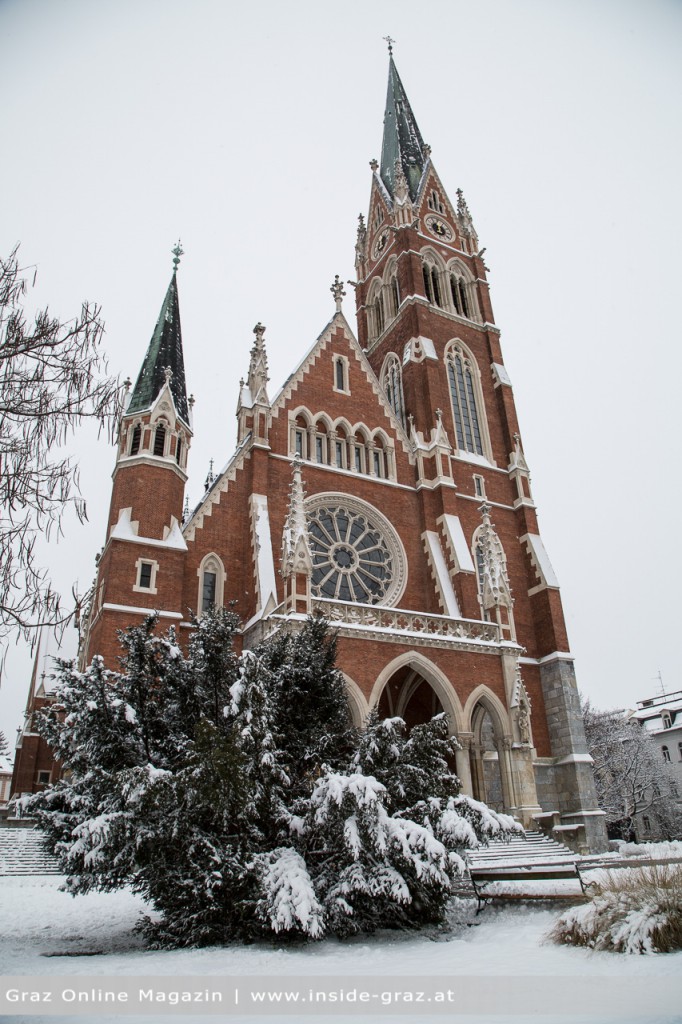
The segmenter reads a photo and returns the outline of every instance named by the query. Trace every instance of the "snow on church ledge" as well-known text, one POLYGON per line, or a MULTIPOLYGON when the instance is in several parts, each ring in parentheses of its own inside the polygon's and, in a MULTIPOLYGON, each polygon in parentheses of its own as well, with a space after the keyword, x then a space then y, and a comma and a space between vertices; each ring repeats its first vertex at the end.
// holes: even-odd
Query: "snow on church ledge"
POLYGON ((156 547, 178 550, 187 551, 187 546, 176 517, 171 516, 170 526, 164 527, 164 539, 158 539, 150 538, 138 535, 139 521, 132 521, 132 507, 120 509, 118 521, 112 528, 110 534, 110 539, 114 539, 156 547))

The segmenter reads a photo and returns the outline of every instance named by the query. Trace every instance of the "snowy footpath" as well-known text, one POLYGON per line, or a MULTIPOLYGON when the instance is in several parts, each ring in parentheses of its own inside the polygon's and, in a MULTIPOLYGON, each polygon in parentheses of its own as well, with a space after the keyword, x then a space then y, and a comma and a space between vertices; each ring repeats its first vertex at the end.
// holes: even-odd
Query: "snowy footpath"
POLYGON ((523 1024, 599 1024, 616 1019, 622 1024, 680 1024, 682 1020, 682 954, 628 956, 557 946, 546 940, 560 906, 504 905, 489 907, 476 919, 472 903, 457 904, 450 928, 416 935, 387 933, 343 942, 332 940, 297 946, 256 945, 160 952, 146 950, 133 929, 145 905, 128 891, 73 897, 59 891, 60 878, 53 876, 0 878, 0 961, 4 994, 16 976, 41 976, 44 984, 63 980, 72 990, 91 990, 104 976, 113 982, 131 978, 141 986, 145 978, 192 979, 195 991, 209 991, 215 979, 262 980, 275 991, 296 979, 306 992, 335 983, 339 992, 351 995, 347 1001, 306 1008, 248 1012, 242 1003, 238 1009, 158 1004, 139 1014, 131 1005, 117 1015, 109 1005, 49 1016, 46 1007, 16 1005, 17 1013, 0 1016, 3 1022, 94 1021, 230 1021, 234 1024, 303 1020, 361 1024, 377 1021, 424 1022, 448 1020, 463 1024, 523 1024), (377 979, 395 993, 420 980, 427 993, 447 982, 450 1004, 432 1002, 430 1007, 380 998, 369 1007, 358 1002, 357 992, 377 979), (504 1006, 498 1013, 475 1009, 467 1000, 473 991, 485 998, 496 992, 504 1006), (585 1014, 585 992, 596 992, 594 1008, 585 1014), (623 1012, 623 992, 635 992, 639 995, 623 1012), (621 997, 617 1008, 609 1003, 615 992, 621 997), (676 1008, 671 1010, 671 991, 675 992, 676 1008))

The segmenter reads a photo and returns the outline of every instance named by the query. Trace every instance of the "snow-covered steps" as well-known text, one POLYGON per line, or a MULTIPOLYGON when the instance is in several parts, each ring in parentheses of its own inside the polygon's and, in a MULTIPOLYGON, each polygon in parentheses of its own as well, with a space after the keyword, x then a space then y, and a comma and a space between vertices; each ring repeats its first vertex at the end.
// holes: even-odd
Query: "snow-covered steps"
POLYGON ((523 833, 517 833, 508 841, 491 841, 487 847, 483 846, 468 853, 467 860, 470 866, 490 866, 494 865, 516 867, 531 866, 538 863, 558 862, 575 863, 578 857, 563 844, 538 831, 529 830, 523 833))
POLYGON ((516 836, 507 842, 493 841, 489 846, 470 851, 467 856, 470 882, 479 902, 479 911, 484 902, 493 898, 512 899, 580 899, 584 894, 577 866, 577 856, 562 844, 538 832, 530 831, 516 836))
POLYGON ((43 833, 36 829, 2 827, 0 831, 0 876, 19 875, 60 874, 57 859, 43 848, 43 833))

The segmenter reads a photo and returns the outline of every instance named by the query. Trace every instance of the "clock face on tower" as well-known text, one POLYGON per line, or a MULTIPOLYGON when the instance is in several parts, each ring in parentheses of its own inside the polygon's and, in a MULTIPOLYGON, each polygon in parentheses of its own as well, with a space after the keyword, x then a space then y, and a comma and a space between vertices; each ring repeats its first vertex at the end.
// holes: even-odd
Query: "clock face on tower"
POLYGON ((426 218, 426 226, 430 233, 447 242, 453 238, 453 231, 447 223, 439 217, 435 216, 430 216, 426 218))
POLYGON ((375 239, 373 247, 372 256, 375 261, 378 258, 387 246, 389 238, 389 232, 385 229, 375 239))

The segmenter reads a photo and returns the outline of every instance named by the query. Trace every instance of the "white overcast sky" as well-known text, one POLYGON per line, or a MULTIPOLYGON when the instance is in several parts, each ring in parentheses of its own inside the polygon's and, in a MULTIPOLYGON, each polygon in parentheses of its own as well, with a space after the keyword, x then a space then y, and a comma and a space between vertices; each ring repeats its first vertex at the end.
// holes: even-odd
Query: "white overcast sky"
MULTIPOLYGON (((102 305, 111 368, 135 380, 171 274, 171 247, 180 236, 185 250, 179 280, 187 381, 197 400, 189 486, 192 504, 201 496, 210 457, 221 467, 234 447, 238 379, 247 370, 254 323, 265 322, 274 393, 334 312, 329 289, 334 273, 351 279, 357 214, 368 210, 371 159, 380 155, 387 73, 386 34, 396 38, 395 59, 424 138, 450 197, 462 187, 487 254, 494 310, 515 395, 545 543, 559 577, 580 687, 598 706, 628 705, 657 691, 659 670, 667 690, 682 688, 680 629, 680 328, 682 3, 669 0, 432 0, 417 11, 415 0, 292 0, 288 3, 263 0, 0 0, 1 253, 20 240, 23 264, 39 267, 32 299, 68 319, 86 298, 102 305)), ((69 523, 65 537, 44 554, 63 590, 88 587, 104 535, 114 451, 86 432, 73 438, 91 521, 84 529, 69 523)), ((31 661, 24 649, 12 648, 0 696, 0 726, 11 737, 21 718, 31 661)), ((352 294, 344 310, 354 323, 352 294)))

